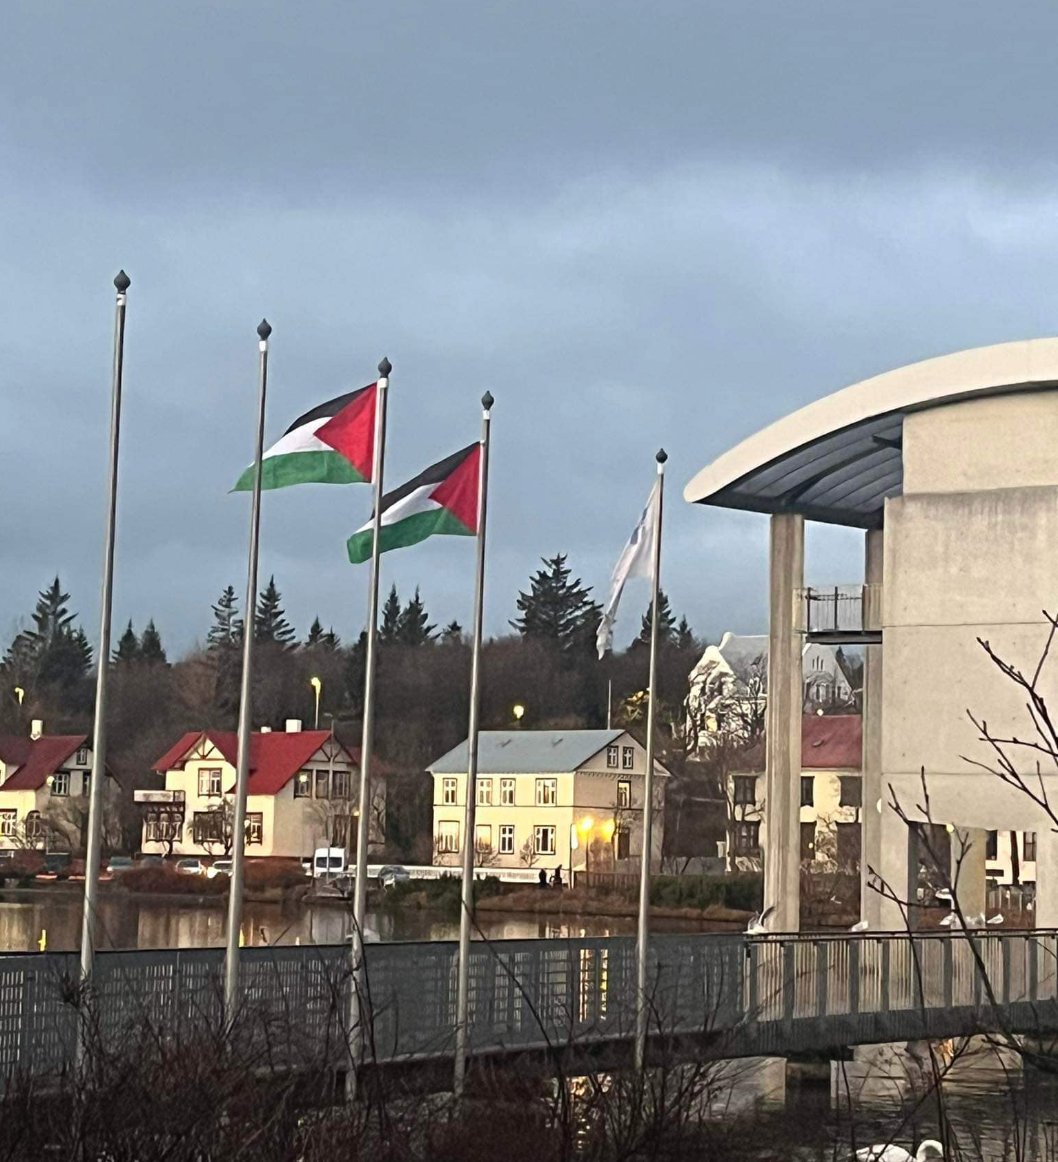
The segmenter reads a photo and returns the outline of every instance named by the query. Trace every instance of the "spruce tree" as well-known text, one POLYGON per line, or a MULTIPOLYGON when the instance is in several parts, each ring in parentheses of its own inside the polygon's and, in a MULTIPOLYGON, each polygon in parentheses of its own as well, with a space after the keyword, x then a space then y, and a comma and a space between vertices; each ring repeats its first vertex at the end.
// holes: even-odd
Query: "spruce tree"
POLYGON ((113 662, 119 664, 126 664, 136 661, 140 654, 140 644, 133 628, 132 621, 130 620, 113 653, 113 662))
POLYGON ((698 643, 688 623, 686 616, 682 616, 675 632, 675 642, 676 648, 682 652, 697 652, 698 648, 698 643))
POLYGON ((76 615, 68 610, 69 594, 64 592, 57 576, 51 586, 40 592, 32 617, 35 628, 21 632, 11 644, 4 660, 5 669, 20 682, 37 681, 68 687, 75 684, 86 676, 92 664, 92 650, 82 629, 74 627, 76 615))
POLYGON ((273 574, 264 590, 259 594, 254 620, 254 628, 255 640, 261 642, 272 642, 288 647, 296 645, 296 637, 294 629, 286 619, 281 603, 281 595, 276 586, 273 574))
POLYGON ((305 647, 332 650, 338 649, 340 645, 340 640, 331 627, 325 631, 317 615, 314 619, 305 642, 305 647))
POLYGON ((463 628, 457 620, 453 620, 445 626, 440 635, 440 641, 444 644, 458 644, 462 642, 463 636, 463 628))
POLYGON ((161 641, 160 635, 152 618, 147 624, 140 639, 139 648, 140 657, 145 662, 151 664, 167 664, 167 657, 161 641))
POLYGON ((234 587, 229 585, 222 592, 216 604, 212 606, 214 620, 207 636, 207 647, 212 651, 235 645, 241 641, 243 624, 238 615, 238 601, 234 587))
POLYGON ((308 647, 318 646, 321 642, 324 635, 324 630, 317 614, 312 623, 304 644, 308 647))
MULTIPOLYGON (((658 601, 658 647, 662 648, 676 641, 676 624, 667 595, 659 588, 658 601)), ((650 646, 651 624, 653 603, 651 601, 641 620, 641 628, 639 633, 632 646, 650 646)))
POLYGON ((391 589, 382 610, 382 621, 378 631, 379 641, 389 644, 395 643, 398 639, 402 610, 395 583, 391 589))
POLYGON ((416 647, 428 644, 435 640, 435 626, 429 623, 428 615, 420 595, 420 589, 416 587, 414 597, 410 599, 400 614, 396 634, 397 644, 416 647))
POLYGON ((591 647, 601 616, 601 607, 590 599, 591 588, 583 586, 580 579, 571 579, 566 554, 559 554, 552 558, 543 560, 544 567, 531 576, 529 593, 521 592, 516 600, 520 616, 511 623, 525 639, 539 641, 572 652, 591 647))

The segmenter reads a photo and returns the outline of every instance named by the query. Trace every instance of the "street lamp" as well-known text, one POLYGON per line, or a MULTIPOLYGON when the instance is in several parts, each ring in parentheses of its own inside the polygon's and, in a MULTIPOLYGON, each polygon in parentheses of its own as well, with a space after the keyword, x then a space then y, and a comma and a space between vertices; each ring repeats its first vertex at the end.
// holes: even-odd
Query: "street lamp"
POLYGON ((20 686, 16 686, 14 689, 14 693, 20 706, 23 704, 25 694, 25 690, 20 686))
POLYGON ((518 726, 520 727, 522 718, 523 718, 525 711, 525 707, 522 703, 517 703, 512 707, 512 712, 518 726))
POLYGON ((309 681, 310 686, 315 690, 315 729, 318 730, 319 726, 320 701, 322 685, 321 679, 316 676, 312 676, 309 681))

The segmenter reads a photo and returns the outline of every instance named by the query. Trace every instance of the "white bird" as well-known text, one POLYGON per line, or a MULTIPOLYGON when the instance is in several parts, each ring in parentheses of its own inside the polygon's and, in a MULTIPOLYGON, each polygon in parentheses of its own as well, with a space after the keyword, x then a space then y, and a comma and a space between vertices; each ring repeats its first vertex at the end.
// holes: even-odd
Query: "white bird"
POLYGON ((944 927, 950 927, 953 925, 957 924, 958 918, 956 912, 951 912, 939 921, 939 926, 944 927))
POLYGON ((766 926, 766 922, 775 909, 774 904, 763 911, 763 912, 754 916, 749 923, 746 930, 746 934, 756 935, 765 934, 767 930, 766 926))
POLYGON ((984 913, 966 917, 966 926, 974 928, 984 926, 985 922, 985 918, 984 913))
POLYGON ((869 921, 865 919, 859 921, 852 926, 849 931, 853 933, 865 931, 869 928, 869 921))
POLYGON ((944 1160, 943 1146, 937 1140, 927 1139, 920 1144, 914 1155, 900 1146, 880 1144, 858 1150, 855 1155, 858 1162, 926 1162, 934 1158, 944 1160))
POLYGON ((1001 913, 998 913, 988 918, 987 925, 992 926, 1002 925, 1004 918, 1001 913))

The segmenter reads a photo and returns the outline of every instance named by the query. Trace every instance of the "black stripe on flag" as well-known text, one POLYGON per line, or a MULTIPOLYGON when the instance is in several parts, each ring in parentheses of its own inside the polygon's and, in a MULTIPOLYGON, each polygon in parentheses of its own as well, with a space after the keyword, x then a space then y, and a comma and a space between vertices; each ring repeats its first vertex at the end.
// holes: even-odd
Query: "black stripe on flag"
POLYGON ((417 489, 432 484, 438 484, 447 479, 471 452, 479 445, 475 442, 437 462, 403 485, 383 496, 381 504, 383 512, 417 489))
POLYGON ((374 388, 376 384, 372 383, 364 387, 345 394, 317 406, 297 419, 289 426, 284 435, 288 434, 301 427, 315 420, 331 418, 336 415, 364 393, 374 388))

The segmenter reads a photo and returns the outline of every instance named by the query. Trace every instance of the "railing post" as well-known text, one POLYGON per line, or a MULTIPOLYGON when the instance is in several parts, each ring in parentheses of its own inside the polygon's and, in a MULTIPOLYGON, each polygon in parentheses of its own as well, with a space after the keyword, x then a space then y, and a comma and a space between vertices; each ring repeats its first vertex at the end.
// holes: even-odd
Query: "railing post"
POLYGON ((796 942, 786 941, 781 945, 783 969, 783 1006, 784 1022, 787 1026, 791 1025, 795 1015, 796 993, 796 942))
POLYGON ((1005 1006, 1010 1004, 1011 992, 1012 958, 1011 937, 997 936, 1001 943, 1001 951, 1003 978, 1002 991, 1002 1002, 1005 1006))
POLYGON ((748 1011, 742 1014, 743 1018, 749 1017, 759 1022, 759 945, 754 941, 746 941, 745 955, 749 965, 748 970, 749 975, 748 990, 748 1011))
POLYGON ((828 968, 828 946, 824 941, 815 941, 816 1004, 816 1017, 826 1017, 828 1009, 828 983, 829 979, 828 968))
POLYGON ((1034 934, 1029 936, 1029 945, 1028 986, 1029 1000, 1034 1003, 1038 1000, 1039 982, 1039 964, 1038 960, 1039 946, 1038 937, 1034 934))
POLYGON ((881 1012, 889 1012, 891 1008, 890 1001, 890 962, 891 958, 890 937, 881 937, 880 941, 881 945, 881 961, 879 987, 879 1008, 881 1012))
POLYGON ((860 981, 862 940, 858 937, 854 937, 849 944, 848 971, 849 975, 848 986, 849 1010, 850 1014, 858 1014, 860 1006, 860 981))
POLYGON ((943 994, 945 1007, 949 1009, 954 1005, 954 972, 953 947, 951 937, 943 941, 943 954, 942 958, 943 978, 943 994))

